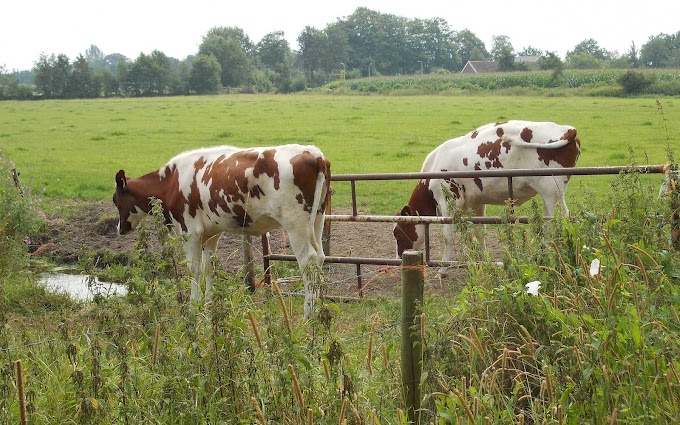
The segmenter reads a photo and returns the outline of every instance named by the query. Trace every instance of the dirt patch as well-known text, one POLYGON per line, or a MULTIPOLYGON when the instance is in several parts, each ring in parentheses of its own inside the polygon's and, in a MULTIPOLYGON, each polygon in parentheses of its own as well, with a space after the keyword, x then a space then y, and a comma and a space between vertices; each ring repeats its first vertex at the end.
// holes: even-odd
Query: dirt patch
MULTIPOLYGON (((134 249, 135 233, 119 236, 116 230, 117 219, 115 208, 109 201, 83 203, 77 216, 69 219, 53 218, 49 219, 49 236, 33 247, 35 257, 48 256, 59 264, 75 264, 81 256, 97 254, 97 258, 123 262, 134 249)), ((332 222, 331 255, 376 258, 395 258, 395 243, 392 234, 392 225, 388 223, 358 223, 332 222)), ((398 297, 401 289, 401 270, 397 267, 361 265, 360 272, 363 297, 398 297)), ((348 264, 331 264, 326 267, 328 274, 328 295, 353 298, 359 296, 357 266, 348 264)), ((229 272, 238 273, 243 271, 240 236, 224 235, 218 247, 218 254, 223 268, 229 272)), ((436 270, 430 268, 426 273, 426 291, 449 295, 459 292, 465 281, 465 271, 453 269, 449 277, 440 280, 436 275, 436 270)), ((282 231, 273 231, 270 237, 270 245, 273 253, 292 254, 282 231)), ((432 227, 432 259, 441 258, 441 233, 439 227, 432 227)), ((262 245, 259 238, 254 238, 254 255, 258 269, 262 270, 261 263, 262 245)), ((291 279, 283 279, 283 285, 291 279)), ((342 211, 334 211, 339 214, 347 213, 342 211)), ((487 249, 490 242, 487 236, 487 249)), ((496 249, 492 241, 492 249, 496 249)))

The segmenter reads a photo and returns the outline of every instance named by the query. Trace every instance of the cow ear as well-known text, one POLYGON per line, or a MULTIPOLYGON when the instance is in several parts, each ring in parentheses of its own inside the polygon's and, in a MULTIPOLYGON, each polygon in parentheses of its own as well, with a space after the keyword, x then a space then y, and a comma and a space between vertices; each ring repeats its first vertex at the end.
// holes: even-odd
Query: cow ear
POLYGON ((411 216, 412 214, 410 206, 406 205, 407 206, 404 206, 400 213, 401 216, 411 216))
POLYGON ((115 177, 115 179, 117 190, 124 190, 127 185, 127 181, 124 170, 119 170, 115 177))

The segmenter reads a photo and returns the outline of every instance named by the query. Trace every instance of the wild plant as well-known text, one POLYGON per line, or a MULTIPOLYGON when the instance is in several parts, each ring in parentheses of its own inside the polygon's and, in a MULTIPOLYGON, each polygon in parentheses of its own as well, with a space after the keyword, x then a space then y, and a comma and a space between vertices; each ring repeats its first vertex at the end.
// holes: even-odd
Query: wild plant
POLYGON ((428 371, 436 378, 430 383, 437 413, 442 418, 466 417, 469 422, 487 421, 501 423, 556 421, 560 423, 639 421, 667 422, 678 412, 676 396, 680 382, 674 380, 679 349, 665 338, 662 323, 680 326, 678 314, 677 266, 670 266, 669 258, 679 258, 668 250, 668 241, 654 225, 662 228, 655 191, 645 187, 634 174, 624 173, 612 185, 612 208, 599 216, 586 212, 567 218, 556 217, 549 222, 542 222, 537 206, 532 205, 532 224, 507 226, 501 234, 505 247, 504 268, 477 265, 470 268, 468 285, 452 308, 447 330, 428 343, 436 347, 451 347, 448 351, 439 349, 428 371), (541 282, 536 296, 528 293, 524 285, 531 281, 541 282))

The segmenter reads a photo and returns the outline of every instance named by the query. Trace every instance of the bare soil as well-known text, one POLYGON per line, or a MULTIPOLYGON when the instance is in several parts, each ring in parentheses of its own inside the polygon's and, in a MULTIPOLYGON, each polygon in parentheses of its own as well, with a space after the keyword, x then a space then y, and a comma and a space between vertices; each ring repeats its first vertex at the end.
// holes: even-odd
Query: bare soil
MULTIPOLYGON (((49 234, 31 248, 35 257, 47 256, 57 263, 64 265, 75 264, 81 256, 94 255, 98 258, 119 259, 123 264, 134 248, 135 233, 119 236, 116 230, 117 220, 115 208, 110 202, 98 201, 83 203, 76 218, 49 218, 49 234)), ((361 265, 359 273, 355 264, 331 264, 326 267, 328 274, 327 295, 341 299, 350 299, 362 297, 398 297, 401 290, 401 272, 400 267, 361 265), (359 290, 358 273, 361 277, 361 291, 359 290)), ((331 255, 374 258, 395 258, 395 243, 392 234, 392 225, 388 223, 361 223, 333 222, 331 233, 331 255)), ((218 247, 218 256, 224 269, 235 274, 243 272, 242 245, 239 235, 223 235, 218 247)), ((427 269, 426 274, 426 292, 444 295, 451 295, 460 291, 465 282, 465 271, 461 269, 452 269, 448 277, 442 279, 438 277, 435 269, 427 269)), ((270 236, 270 246, 273 253, 292 254, 282 231, 273 231, 270 236)), ((442 240, 438 226, 432 228, 432 259, 441 258, 442 240)), ((262 244, 259 238, 254 238, 253 250, 258 272, 257 280, 262 278, 261 263, 262 244)), ((276 276, 282 285, 295 281, 295 275, 287 276, 276 276)), ((297 273, 296 267, 291 267, 292 273, 297 273)), ((342 211, 333 211, 339 214, 347 213, 342 211)), ((487 249, 490 242, 487 236, 487 249)))

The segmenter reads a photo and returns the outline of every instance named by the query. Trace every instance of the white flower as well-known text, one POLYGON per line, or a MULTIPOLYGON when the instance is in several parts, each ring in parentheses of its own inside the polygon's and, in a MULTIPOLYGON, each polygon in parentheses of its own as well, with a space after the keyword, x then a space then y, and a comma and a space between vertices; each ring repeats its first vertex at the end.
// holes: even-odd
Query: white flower
POLYGON ((526 284, 525 285, 528 294, 536 296, 538 295, 538 290, 541 285, 541 281, 533 281, 526 284))
POLYGON ((592 260, 590 267, 590 275, 593 277, 599 274, 601 264, 599 259, 596 258, 592 260))

